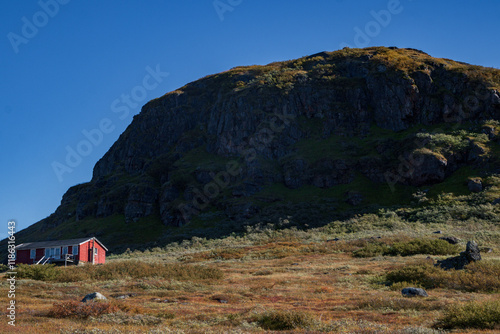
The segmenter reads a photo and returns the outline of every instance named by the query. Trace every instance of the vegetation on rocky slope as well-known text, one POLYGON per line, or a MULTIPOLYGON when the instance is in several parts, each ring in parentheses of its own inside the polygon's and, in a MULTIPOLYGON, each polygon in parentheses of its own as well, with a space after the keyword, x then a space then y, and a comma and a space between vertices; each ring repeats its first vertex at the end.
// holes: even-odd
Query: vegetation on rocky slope
POLYGON ((391 210, 405 221, 418 223, 481 220, 497 221, 499 191, 500 70, 432 57, 419 50, 377 47, 362 49, 345 49, 267 65, 239 67, 203 78, 147 103, 115 144, 95 166, 92 181, 69 189, 54 214, 18 233, 18 241, 46 240, 96 235, 113 251, 120 252, 128 248, 145 248, 195 236, 220 236, 244 232, 248 226, 283 223, 300 228, 323 226, 334 221, 348 222, 359 213, 380 215, 381 210, 391 210), (471 194, 470 181, 478 184, 471 194))

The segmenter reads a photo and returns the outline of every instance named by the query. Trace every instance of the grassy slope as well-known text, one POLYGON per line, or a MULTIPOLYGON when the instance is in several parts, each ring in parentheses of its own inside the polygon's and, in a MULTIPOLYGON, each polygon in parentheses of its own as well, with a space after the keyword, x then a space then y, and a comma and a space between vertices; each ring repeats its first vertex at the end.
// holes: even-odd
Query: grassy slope
MULTIPOLYGON (((498 225, 485 220, 476 224, 477 231, 472 231, 459 220, 446 224, 426 224, 406 222, 397 213, 387 213, 379 215, 364 215, 345 223, 335 222, 322 228, 300 231, 293 229, 276 230, 267 226, 250 232, 242 237, 230 237, 214 240, 199 238, 143 252, 136 251, 110 257, 108 262, 117 269, 122 260, 139 260, 145 269, 147 262, 179 266, 180 271, 190 273, 189 266, 217 267, 224 275, 222 279, 201 279, 189 274, 185 276, 170 273, 165 277, 139 273, 133 268, 121 270, 120 277, 96 279, 66 283, 25 279, 18 280, 16 299, 19 305, 16 330, 23 333, 72 332, 78 329, 109 331, 116 333, 143 333, 149 331, 156 333, 263 333, 268 325, 296 327, 295 331, 366 333, 415 333, 438 334, 431 328, 443 316, 450 305, 470 305, 471 301, 483 303, 497 299, 500 291, 491 291, 484 276, 474 276, 469 280, 473 290, 463 290, 460 285, 427 289, 429 297, 422 299, 401 298, 400 288, 416 283, 398 284, 392 287, 385 285, 385 274, 394 269, 405 268, 425 259, 427 255, 354 258, 353 252, 373 242, 393 243, 419 237, 433 240, 440 236, 432 233, 435 229, 443 229, 445 235, 453 235, 463 239, 458 248, 463 250, 465 241, 473 236, 482 246, 494 246, 494 252, 482 254, 486 265, 499 265, 498 249, 500 232, 498 225), (81 320, 70 316, 55 318, 49 312, 57 303, 80 300, 85 294, 98 291, 111 298, 113 304, 123 311, 81 320), (133 294, 128 298, 120 302, 111 296, 133 294), (497 236, 493 241, 482 232, 489 231, 497 236), (339 236, 341 241, 328 241, 339 236), (381 239, 369 239, 381 235, 381 239), (350 226, 352 231, 345 233, 350 226)), ((454 333, 479 333, 478 328, 457 329, 454 333)), ((65 277, 78 278, 73 268, 67 268, 65 277)), ((0 332, 8 331, 8 325, 4 321, 0 326, 0 332)), ((0 296, 0 303, 7 303, 7 295, 0 296)), ((495 333, 495 330, 485 330, 480 333, 495 333)), ((434 260, 446 257, 431 255, 434 260)))

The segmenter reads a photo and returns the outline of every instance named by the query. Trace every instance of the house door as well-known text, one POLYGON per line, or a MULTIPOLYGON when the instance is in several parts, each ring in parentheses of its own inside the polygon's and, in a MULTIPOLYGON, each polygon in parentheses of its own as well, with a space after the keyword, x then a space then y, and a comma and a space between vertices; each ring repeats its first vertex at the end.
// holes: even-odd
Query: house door
POLYGON ((88 251, 88 261, 91 262, 92 262, 93 256, 92 252, 92 248, 91 247, 88 251))

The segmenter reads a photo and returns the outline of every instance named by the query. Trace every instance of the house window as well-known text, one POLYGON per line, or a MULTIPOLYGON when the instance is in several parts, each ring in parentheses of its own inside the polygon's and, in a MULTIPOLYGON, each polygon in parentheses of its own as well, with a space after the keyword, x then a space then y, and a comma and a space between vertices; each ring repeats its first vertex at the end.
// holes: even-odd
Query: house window
POLYGON ((61 249, 59 248, 54 248, 54 252, 55 258, 60 258, 60 253, 61 249))
POLYGON ((97 255, 98 253, 98 249, 96 248, 94 248, 94 255, 97 255))
POLYGON ((50 248, 45 248, 45 257, 50 257, 51 255, 50 248))
POLYGON ((78 248, 79 246, 77 245, 72 247, 72 251, 73 255, 78 255, 78 248))
POLYGON ((36 249, 31 249, 30 252, 30 259, 35 259, 36 255, 36 249))
POLYGON ((62 254, 64 255, 68 254, 68 248, 66 245, 64 248, 63 246, 63 250, 62 254))

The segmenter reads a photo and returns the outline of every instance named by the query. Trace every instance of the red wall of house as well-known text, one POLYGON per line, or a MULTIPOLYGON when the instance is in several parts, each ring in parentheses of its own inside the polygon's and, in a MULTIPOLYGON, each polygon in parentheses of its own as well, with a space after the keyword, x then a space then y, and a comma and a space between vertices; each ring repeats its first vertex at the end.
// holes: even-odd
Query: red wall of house
POLYGON ((89 262, 88 255, 88 249, 90 240, 89 242, 79 245, 79 260, 85 262, 89 262))
POLYGON ((28 249, 24 249, 26 250, 18 250, 17 253, 16 263, 31 264, 33 263, 31 259, 30 258, 30 250, 28 249))
POLYGON ((105 263, 106 253, 105 249, 98 243, 96 241, 95 246, 98 250, 98 252, 97 256, 95 260, 97 264, 103 264, 105 263))
POLYGON ((36 249, 36 254, 35 263, 43 257, 45 256, 45 249, 43 248, 38 248, 40 249, 36 249))
MULTIPOLYGON (((94 247, 98 249, 98 253, 94 260, 96 264, 105 264, 106 251, 98 242, 94 242, 91 238, 91 240, 78 246, 78 255, 74 256, 76 261, 88 262, 92 262, 92 257, 89 258, 89 250, 92 249, 92 245, 94 244, 94 247)), ((30 249, 20 250, 17 251, 17 256, 16 263, 32 264, 35 263, 42 258, 45 254, 45 248, 36 249, 36 259, 30 259, 30 249)), ((73 246, 68 246, 68 253, 73 255, 73 246)), ((62 247, 60 247, 61 258, 63 258, 62 253, 62 247)))
POLYGON ((85 243, 80 245, 80 255, 81 255, 80 259, 81 261, 92 262, 92 255, 89 256, 89 251, 91 251, 93 247, 98 249, 98 253, 96 257, 95 258, 95 264, 104 264, 105 262, 105 249, 97 242, 92 241, 94 240, 89 240, 89 241, 85 243))

